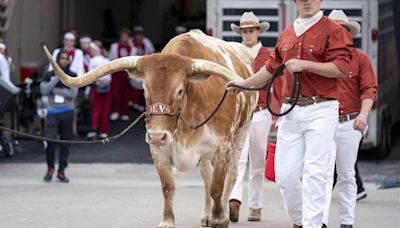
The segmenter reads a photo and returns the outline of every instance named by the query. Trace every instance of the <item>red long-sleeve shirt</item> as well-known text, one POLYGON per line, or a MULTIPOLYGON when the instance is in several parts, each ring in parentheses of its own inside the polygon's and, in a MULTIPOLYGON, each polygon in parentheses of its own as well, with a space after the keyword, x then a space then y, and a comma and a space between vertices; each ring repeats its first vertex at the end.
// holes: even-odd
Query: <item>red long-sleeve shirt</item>
MULTIPOLYGON (((319 21, 298 38, 295 34, 293 24, 283 31, 278 39, 274 53, 275 58, 270 58, 266 63, 266 69, 271 73, 282 63, 294 58, 322 63, 327 62, 331 62, 337 66, 337 68, 345 74, 348 74, 350 68, 352 41, 350 34, 341 26, 334 23, 324 16, 319 21)), ((301 96, 307 97, 310 96, 320 96, 326 98, 338 99, 338 85, 336 78, 328 78, 309 72, 302 72, 301 82, 302 86, 301 96)), ((282 87, 281 93, 283 97, 290 97, 293 77, 286 69, 283 74, 282 87)))
POLYGON ((339 110, 340 114, 347 114, 355 112, 359 112, 361 108, 361 104, 362 100, 366 99, 370 99, 375 100, 376 95, 377 91, 377 81, 370 62, 368 57, 365 53, 353 48, 352 52, 353 56, 352 58, 350 71, 348 72, 347 77, 339 80, 339 103, 340 101, 339 110))

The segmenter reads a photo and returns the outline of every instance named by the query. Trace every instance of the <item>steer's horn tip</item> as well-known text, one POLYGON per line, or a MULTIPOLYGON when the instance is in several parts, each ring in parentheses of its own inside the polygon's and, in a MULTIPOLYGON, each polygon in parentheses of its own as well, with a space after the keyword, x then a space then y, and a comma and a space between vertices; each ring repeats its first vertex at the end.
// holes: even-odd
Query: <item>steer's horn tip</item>
POLYGON ((43 48, 48 58, 52 58, 52 56, 49 51, 47 47, 45 46, 47 45, 43 45, 43 48))

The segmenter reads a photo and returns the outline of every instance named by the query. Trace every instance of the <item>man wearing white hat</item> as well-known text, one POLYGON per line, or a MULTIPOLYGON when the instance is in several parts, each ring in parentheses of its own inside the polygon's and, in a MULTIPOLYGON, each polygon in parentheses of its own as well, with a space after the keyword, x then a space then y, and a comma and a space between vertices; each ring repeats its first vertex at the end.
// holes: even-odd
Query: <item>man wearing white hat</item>
MULTIPOLYGON (((76 39, 74 34, 70 32, 66 32, 64 36, 63 44, 64 44, 62 48, 58 48, 53 51, 53 58, 56 59, 56 57, 60 51, 61 50, 63 49, 69 52, 70 57, 69 70, 76 73, 78 76, 84 74, 84 56, 82 50, 75 48, 75 41, 76 39)), ((52 71, 52 67, 53 66, 49 65, 48 71, 52 71)))
POLYGON ((346 76, 350 69, 352 40, 349 33, 343 28, 325 17, 320 9, 322 0, 294 0, 298 13, 298 17, 293 24, 285 28, 280 35, 275 46, 274 54, 260 71, 243 81, 228 82, 227 90, 239 91, 234 85, 249 87, 260 85, 272 77, 272 73, 283 63, 287 67, 283 72, 281 93, 284 98, 282 109, 288 109, 294 102, 290 99, 294 72, 301 72, 301 92, 296 104, 292 111, 280 119, 277 135, 277 141, 275 157, 275 168, 276 180, 279 185, 284 205, 296 228, 300 227, 311 228, 321 228, 326 199, 326 184, 328 180, 327 172, 335 134, 338 124, 338 79, 346 76))
MULTIPOLYGON (((266 108, 266 89, 259 90, 259 97, 258 102, 246 140, 244 144, 238 164, 238 174, 236 182, 232 190, 229 203, 230 209, 230 221, 237 222, 239 218, 239 209, 242 201, 243 183, 243 179, 247 165, 248 157, 250 162, 249 171, 248 204, 250 211, 248 217, 248 221, 260 221, 261 217, 261 211, 263 204, 263 189, 264 177, 265 161, 267 149, 267 142, 272 120, 271 115, 266 108)), ((244 12, 240 20, 240 25, 231 24, 231 29, 242 37, 242 43, 244 48, 248 50, 255 62, 255 71, 258 71, 265 63, 268 59, 271 52, 267 48, 263 47, 261 42, 258 39, 260 33, 266 32, 270 26, 268 22, 260 22, 256 15, 252 12, 244 12)))
MULTIPOLYGON (((324 216, 324 224, 328 224, 328 217, 332 190, 333 174, 336 160, 336 168, 338 175, 337 187, 338 191, 339 213, 340 222, 342 228, 351 228, 354 223, 355 210, 357 191, 357 187, 354 168, 356 163, 359 144, 363 134, 366 130, 367 126, 367 118, 375 100, 377 89, 377 84, 371 64, 366 54, 352 47, 352 58, 351 67, 346 78, 339 80, 339 124, 335 138, 336 146, 332 152, 329 176, 330 180, 327 185, 327 201, 324 216)), ((341 10, 333 10, 329 15, 329 19, 342 26, 348 30, 351 34, 354 37, 360 33, 361 27, 357 22, 350 21, 345 13, 341 10)))

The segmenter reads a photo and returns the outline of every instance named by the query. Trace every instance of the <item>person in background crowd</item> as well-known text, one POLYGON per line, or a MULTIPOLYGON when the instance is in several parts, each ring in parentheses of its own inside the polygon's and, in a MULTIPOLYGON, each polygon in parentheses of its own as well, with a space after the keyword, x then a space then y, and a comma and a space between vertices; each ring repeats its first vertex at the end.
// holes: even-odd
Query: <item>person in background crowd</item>
MULTIPOLYGON (((248 193, 248 204, 250 211, 248 217, 248 221, 261 221, 261 212, 263 205, 263 191, 265 164, 266 158, 268 137, 271 126, 271 115, 266 106, 266 89, 261 89, 259 93, 258 103, 249 130, 238 163, 238 175, 234 186, 231 193, 229 205, 230 209, 230 220, 237 223, 239 219, 239 209, 242 201, 243 189, 243 180, 247 165, 248 159, 250 162, 249 170, 248 193)), ((252 54, 252 58, 255 59, 255 72, 264 66, 265 63, 269 58, 271 52, 267 48, 263 47, 261 42, 258 39, 259 35, 269 29, 270 24, 267 22, 260 23, 256 15, 252 12, 244 12, 240 20, 240 25, 231 24, 231 29, 242 37, 242 42, 243 46, 248 52, 252 54)))
MULTIPOLYGON (((75 35, 69 32, 66 32, 64 36, 63 46, 62 48, 58 48, 53 51, 53 58, 55 59, 58 54, 61 50, 65 50, 69 53, 70 59, 69 66, 69 70, 76 73, 77 75, 81 75, 85 72, 84 69, 84 56, 82 50, 75 48, 75 39, 76 41, 75 35)), ((52 67, 53 66, 49 65, 49 71, 52 71, 52 67)))
MULTIPOLYGON (((135 26, 133 30, 134 32, 132 39, 131 37, 130 43, 134 46, 137 51, 137 55, 147 55, 151 54, 155 52, 155 49, 152 43, 149 38, 147 38, 144 34, 144 30, 142 26, 135 26)), ((133 108, 142 113, 145 109, 144 90, 133 87, 131 87, 131 95, 130 100, 131 98, 133 108)))
POLYGON ((282 118, 279 123, 275 159, 275 167, 276 181, 280 188, 284 205, 294 224, 294 228, 302 227, 309 228, 321 228, 323 224, 323 214, 326 202, 326 185, 328 181, 327 175, 332 149, 335 144, 334 139, 338 123, 339 95, 338 78, 344 78, 350 71, 350 65, 352 54, 352 40, 349 33, 342 27, 336 24, 323 15, 321 8, 322 0, 294 0, 298 13, 298 17, 293 24, 285 28, 278 38, 273 55, 261 70, 245 80, 227 83, 227 90, 240 91, 235 85, 250 87, 263 84, 271 78, 272 74, 281 64, 285 64, 286 70, 283 71, 283 86, 281 92, 284 97, 284 103, 282 109, 287 110, 293 103, 293 99, 290 99, 294 72, 301 72, 301 94, 293 110, 282 118))
POLYGON ((133 36, 130 40, 130 42, 137 50, 137 55, 141 56, 143 55, 147 55, 151 54, 155 52, 155 49, 153 44, 150 39, 145 36, 144 33, 144 28, 141 26, 135 26, 133 29, 133 36))
POLYGON ((80 38, 80 47, 83 52, 84 56, 84 71, 87 72, 88 72, 91 56, 89 51, 90 47, 89 47, 92 40, 89 35, 85 35, 80 38))
MULTIPOLYGON (((92 99, 92 131, 88 133, 87 137, 93 139, 97 137, 97 131, 100 133, 99 138, 103 139, 108 137, 109 129, 109 118, 111 98, 111 75, 106 75, 96 81, 92 87, 91 91, 92 99), (100 122, 100 128, 98 127, 100 122)), ((92 70, 105 64, 109 62, 109 60, 103 56, 102 50, 103 48, 101 41, 95 41, 90 43, 90 46, 89 50, 92 57, 91 62, 90 60, 89 70, 92 70)), ((90 86, 89 89, 88 94, 90 90, 90 86)))
POLYGON ((0 41, 0 80, 2 80, 4 82, 16 92, 19 92, 20 90, 21 89, 16 86, 15 86, 11 80, 10 75, 11 68, 12 64, 12 58, 7 55, 7 51, 6 49, 7 47, 5 42, 4 41, 0 41))
MULTIPOLYGON (((126 71, 121 71, 112 74, 111 91, 111 111, 110 120, 114 121, 119 119, 120 117, 122 121, 129 121, 129 109, 128 105, 130 93, 129 77, 126 71)), ((112 60, 119 58, 128 56, 137 55, 137 50, 131 45, 129 41, 130 35, 130 30, 124 27, 120 32, 119 42, 116 42, 111 45, 109 53, 109 59, 112 60)))
MULTIPOLYGON (((73 34, 75 38, 75 40, 78 40, 80 38, 79 35, 78 29, 75 27, 71 27, 68 29, 68 33, 69 32, 73 34)), ((76 48, 80 48, 80 46, 79 46, 76 48)), ((80 45, 79 43, 76 45, 80 45)))
MULTIPOLYGON (((329 175, 330 182, 327 185, 327 196, 324 217, 324 227, 328 222, 329 209, 332 190, 332 182, 335 164, 336 160, 337 182, 340 224, 342 228, 349 228, 353 227, 355 215, 355 208, 357 196, 357 187, 355 173, 355 168, 359 146, 363 133, 367 127, 367 118, 375 100, 377 89, 377 82, 371 64, 367 55, 353 47, 352 54, 351 69, 346 78, 339 80, 339 124, 335 139, 336 145, 332 153, 329 175)), ((342 26, 350 32, 353 37, 360 33, 361 27, 357 22, 349 20, 346 14, 341 10, 333 10, 329 15, 329 19, 342 26)))
MULTIPOLYGON (((47 109, 47 122, 46 137, 56 139, 58 134, 60 140, 71 140, 73 136, 73 124, 74 100, 77 95, 77 89, 66 87, 58 78, 53 71, 49 71, 44 76, 40 85, 40 89, 42 96, 42 102, 47 109)), ((59 165, 57 174, 57 178, 64 183, 68 183, 69 181, 65 174, 65 170, 68 164, 69 150, 69 144, 60 144, 59 159, 59 165)), ((48 168, 44 178, 44 182, 51 182, 55 167, 55 143, 50 143, 49 141, 46 151, 46 159, 48 168)), ((60 50, 57 54, 56 61, 65 73, 72 76, 77 76, 76 73, 71 71, 68 66, 70 61, 69 51, 65 50, 60 50)))

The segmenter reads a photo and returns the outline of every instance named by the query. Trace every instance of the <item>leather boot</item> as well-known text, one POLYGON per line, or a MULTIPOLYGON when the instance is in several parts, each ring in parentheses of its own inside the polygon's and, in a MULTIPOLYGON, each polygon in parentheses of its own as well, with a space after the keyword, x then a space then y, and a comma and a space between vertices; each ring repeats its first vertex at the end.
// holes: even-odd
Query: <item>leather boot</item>
POLYGON ((229 203, 229 208, 230 210, 229 215, 230 213, 229 218, 231 222, 238 222, 239 218, 239 211, 241 203, 240 201, 236 200, 230 200, 229 203))
POLYGON ((260 221, 261 219, 261 208, 257 209, 250 209, 250 212, 248 217, 248 221, 260 221))

